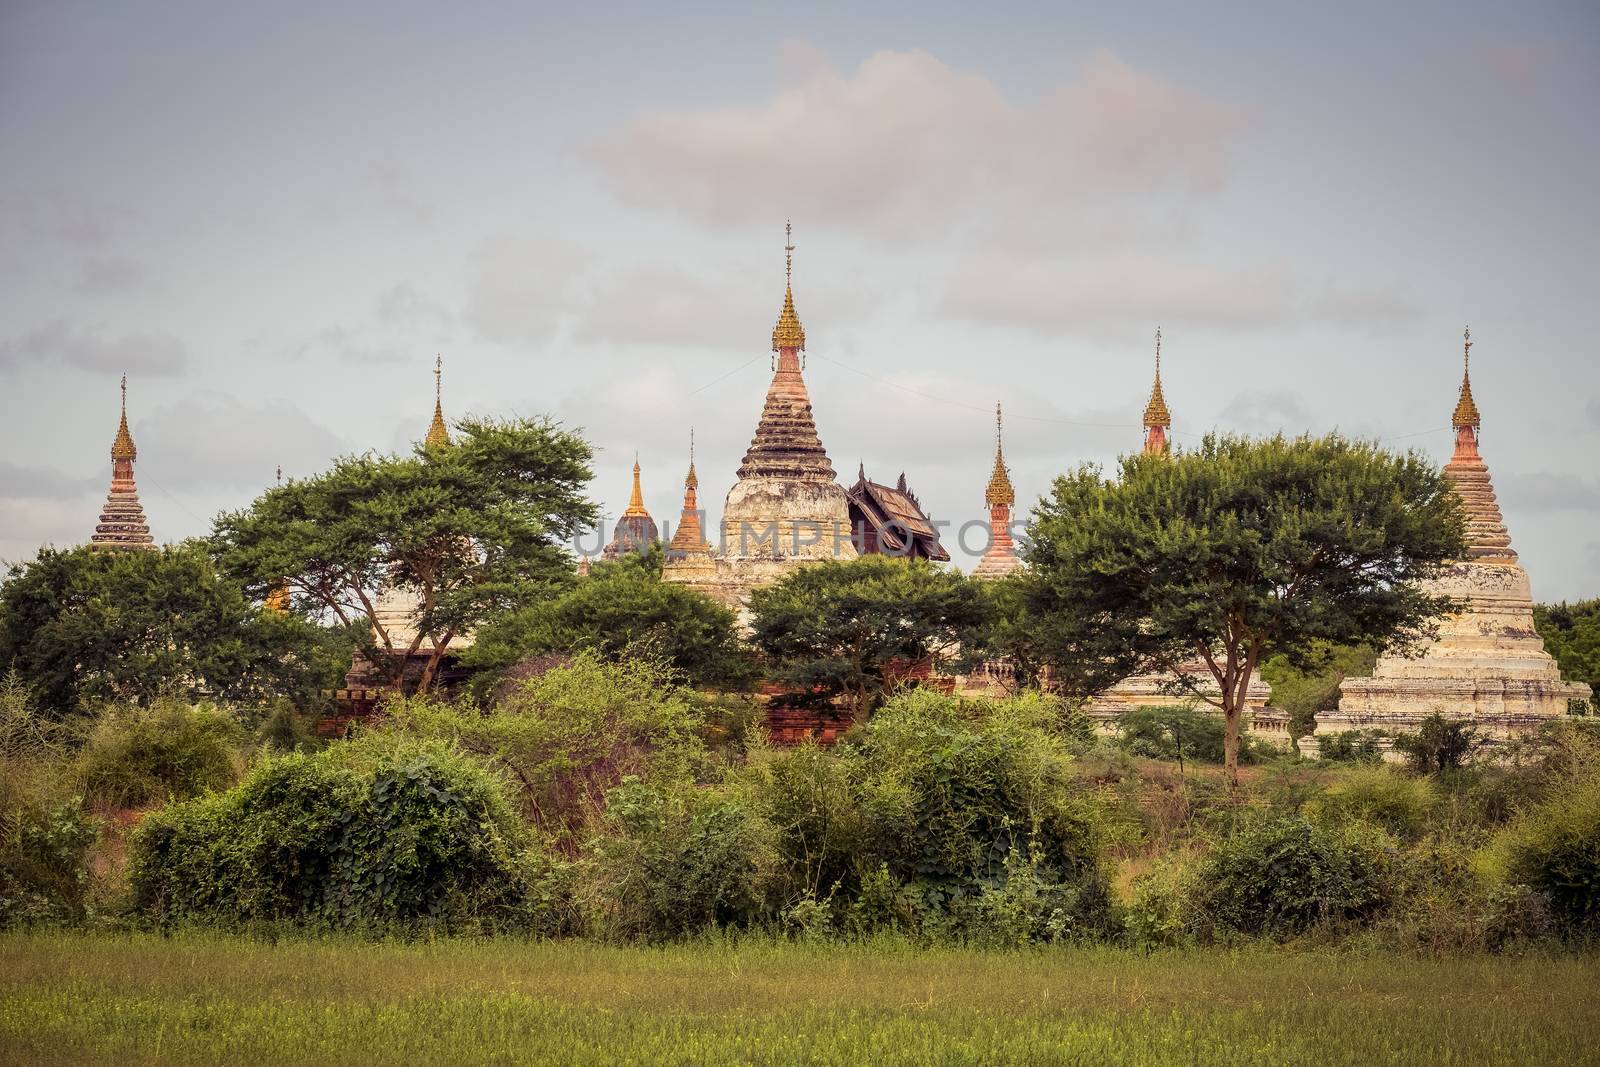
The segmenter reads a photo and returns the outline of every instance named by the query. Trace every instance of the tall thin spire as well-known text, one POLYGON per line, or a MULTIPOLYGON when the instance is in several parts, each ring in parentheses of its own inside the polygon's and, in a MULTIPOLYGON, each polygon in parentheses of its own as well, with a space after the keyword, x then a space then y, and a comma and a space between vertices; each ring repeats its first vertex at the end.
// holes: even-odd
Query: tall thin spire
POLYGON ((111 485, 100 519, 90 540, 91 548, 97 550, 148 550, 156 548, 138 496, 134 475, 134 464, 138 455, 127 423, 127 379, 125 373, 121 379, 121 397, 119 426, 110 451, 113 467, 111 485))
MULTIPOLYGON (((269 588, 263 600, 263 609, 278 614, 288 614, 292 603, 290 587, 287 579, 280 579, 269 588)), ((283 468, 279 463, 275 470, 276 486, 281 488, 283 481, 283 468)))
POLYGON ((1020 567, 1022 562, 1016 554, 1011 529, 1011 516, 1016 494, 1004 461, 1003 448, 1003 421, 1001 405, 997 402, 995 410, 996 430, 994 467, 986 490, 985 501, 990 513, 990 540, 988 548, 973 572, 974 578, 985 579, 1001 578, 1020 567))
POLYGON ((785 248, 786 270, 786 290, 783 306, 773 332, 772 348, 775 353, 805 351, 805 333, 795 310, 792 292, 792 258, 795 247, 792 241, 792 225, 786 221, 786 241, 785 248))
POLYGON ((1143 423, 1147 431, 1143 450, 1145 454, 1162 454, 1168 451, 1167 431, 1171 425, 1171 416, 1162 391, 1161 365, 1162 332, 1158 326, 1155 336, 1155 375, 1151 393, 1143 415, 1143 423))
POLYGON ((684 497, 679 523, 667 547, 666 554, 669 559, 680 560, 691 554, 709 553, 711 549, 704 536, 701 516, 697 501, 698 480, 695 467, 694 429, 690 427, 690 453, 689 464, 684 484, 684 497))
POLYGON ((628 552, 644 552, 660 539, 657 525, 644 506, 641 485, 641 467, 636 453, 632 474, 632 485, 629 505, 617 520, 612 539, 602 551, 602 558, 613 561, 628 552))
POLYGON ((1469 427, 1475 429, 1481 425, 1481 417, 1472 393, 1470 379, 1470 350, 1473 344, 1470 334, 1470 326, 1464 330, 1463 363, 1463 377, 1456 407, 1453 414, 1453 426, 1458 429, 1469 427))
POLYGON ((442 355, 436 355, 436 364, 434 374, 436 381, 436 402, 432 420, 425 439, 425 446, 431 448, 451 445, 451 441, 442 411, 442 355))
POLYGON ((641 468, 637 452, 632 472, 632 486, 629 504, 624 513, 625 516, 633 516, 648 515, 642 500, 641 475, 641 468))
POLYGON ((992 508, 998 505, 1011 506, 1015 504, 1015 492, 1004 460, 1003 447, 1003 429, 1001 404, 997 402, 995 411, 996 423, 996 444, 994 465, 986 493, 986 504, 992 508))

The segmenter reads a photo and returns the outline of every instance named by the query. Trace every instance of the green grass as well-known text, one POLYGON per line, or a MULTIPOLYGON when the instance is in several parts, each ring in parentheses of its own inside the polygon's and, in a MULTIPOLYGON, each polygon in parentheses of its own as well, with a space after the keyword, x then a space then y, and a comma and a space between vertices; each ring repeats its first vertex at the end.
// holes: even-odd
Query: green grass
POLYGON ((953 949, 921 950, 895 942, 826 947, 759 941, 644 948, 511 941, 396 944, 306 940, 270 944, 223 937, 41 934, 0 936, 0 1064, 422 1064, 492 1063, 783 1064, 1020 1063, 1145 1064, 1593 1064, 1600 1033, 1600 958, 1544 955, 1436 960, 1289 950, 1137 952, 1105 948, 1044 949, 1004 953, 953 949))

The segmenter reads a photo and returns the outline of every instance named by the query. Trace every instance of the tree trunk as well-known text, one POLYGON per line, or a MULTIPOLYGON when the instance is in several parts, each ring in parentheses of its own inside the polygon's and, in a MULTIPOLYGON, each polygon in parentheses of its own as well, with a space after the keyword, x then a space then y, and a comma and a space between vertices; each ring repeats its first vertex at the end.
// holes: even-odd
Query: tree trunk
POLYGON ((1238 791, 1238 759, 1239 733, 1241 717, 1239 708, 1232 692, 1225 692, 1223 696, 1225 725, 1224 752, 1224 765, 1225 779, 1230 795, 1238 791))

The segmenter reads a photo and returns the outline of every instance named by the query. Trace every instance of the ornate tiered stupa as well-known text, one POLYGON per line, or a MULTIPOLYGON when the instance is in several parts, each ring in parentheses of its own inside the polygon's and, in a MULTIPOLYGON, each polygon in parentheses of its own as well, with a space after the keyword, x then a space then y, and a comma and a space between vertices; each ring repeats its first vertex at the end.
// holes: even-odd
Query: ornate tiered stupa
POLYGON ((442 412, 442 356, 436 355, 435 377, 436 381, 436 402, 432 420, 424 440, 425 447, 432 448, 447 446, 452 442, 442 412))
POLYGON ((1003 456, 1003 433, 1001 405, 996 403, 996 450, 993 470, 986 490, 985 501, 990 513, 990 545, 972 573, 975 579, 996 579, 1006 576, 1022 565, 1016 553, 1010 528, 1012 509, 1015 503, 1015 493, 1003 456))
MULTIPOLYGON (((1220 699, 1220 690, 1208 666, 1199 659, 1180 665, 1177 669, 1184 683, 1180 686, 1177 679, 1165 672, 1131 676, 1096 696, 1087 709, 1103 730, 1110 730, 1119 714, 1142 707, 1175 705, 1193 699, 1220 699)), ((1170 452, 1168 432, 1173 422, 1163 394, 1161 378, 1161 331, 1157 328, 1155 342, 1155 375, 1150 397, 1143 414, 1145 433, 1143 453, 1148 456, 1167 456, 1170 452)), ((1286 717, 1264 711, 1270 698, 1270 688, 1258 675, 1252 678, 1246 692, 1246 706, 1260 722, 1251 724, 1253 728, 1269 727, 1273 733, 1286 722, 1286 717)))
POLYGON ((1429 714, 1470 721, 1491 737, 1504 738, 1527 733, 1567 711, 1569 700, 1589 698, 1588 686, 1565 682, 1534 627, 1530 583, 1511 544, 1487 469, 1478 449, 1481 418, 1470 387, 1470 334, 1464 334, 1464 371, 1453 419, 1455 434, 1454 454, 1443 470, 1461 499, 1466 519, 1466 556, 1430 585, 1430 592, 1456 600, 1463 609, 1440 620, 1438 636, 1413 657, 1381 655, 1370 678, 1351 678, 1342 683, 1339 709, 1317 716, 1318 735, 1365 727, 1410 732, 1429 714))
POLYGON ((91 550, 152 550, 156 547, 143 511, 135 483, 134 472, 137 450, 129 430, 126 412, 127 383, 125 374, 121 381, 121 420, 111 449, 112 478, 106 502, 90 542, 91 550))
POLYGON ((615 526, 613 538, 602 551, 602 557, 607 560, 615 560, 629 553, 644 553, 660 539, 657 525, 643 504, 641 485, 641 469, 637 456, 632 473, 632 486, 629 504, 615 526))
POLYGON ((806 561, 854 558, 848 502, 816 430, 800 357, 807 344, 792 295, 792 241, 786 244, 786 291, 780 315, 773 332, 774 371, 756 433, 737 473, 738 479, 727 495, 722 522, 722 541, 715 579, 668 561, 663 578, 691 585, 733 607, 741 607, 752 588, 771 583, 806 561))

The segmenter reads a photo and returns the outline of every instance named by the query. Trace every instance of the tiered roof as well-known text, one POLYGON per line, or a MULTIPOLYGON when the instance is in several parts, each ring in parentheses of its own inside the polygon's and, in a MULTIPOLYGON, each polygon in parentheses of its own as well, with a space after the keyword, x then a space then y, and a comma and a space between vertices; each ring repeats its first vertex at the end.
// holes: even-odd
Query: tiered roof
POLYGON ((1514 563, 1518 554, 1513 550, 1487 467, 1478 451, 1478 435, 1481 417, 1472 395, 1470 379, 1470 349, 1472 345, 1469 329, 1464 335, 1464 372, 1453 420, 1457 435, 1454 455, 1444 469, 1462 502, 1466 520, 1467 558, 1482 560, 1497 560, 1514 563))
POLYGON ((853 526, 864 543, 857 546, 861 552, 949 561, 950 555, 940 542, 937 533, 915 494, 909 491, 903 471, 894 487, 871 481, 866 475, 863 464, 858 471, 858 481, 846 491, 853 526))
POLYGON ((700 512, 697 503, 698 480, 695 467, 693 433, 691 428, 690 460, 684 486, 684 501, 679 523, 667 548, 668 559, 685 557, 691 554, 710 553, 711 547, 704 537, 700 512))
POLYGON ((95 550, 152 550, 156 547, 140 502, 134 478, 134 466, 137 456, 137 450, 129 430, 126 409, 126 375, 121 380, 121 419, 111 450, 113 465, 112 479, 107 499, 90 542, 90 547, 95 550))

